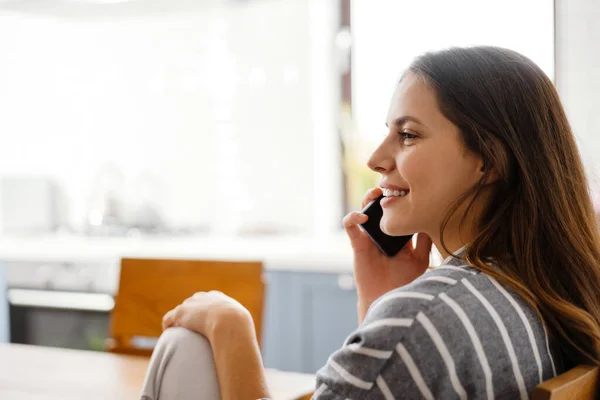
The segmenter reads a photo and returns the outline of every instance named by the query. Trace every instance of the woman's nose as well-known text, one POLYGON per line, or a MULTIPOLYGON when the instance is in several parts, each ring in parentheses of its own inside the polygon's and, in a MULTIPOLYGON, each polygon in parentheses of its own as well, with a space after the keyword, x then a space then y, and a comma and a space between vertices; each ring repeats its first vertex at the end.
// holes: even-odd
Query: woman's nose
POLYGON ((374 171, 382 174, 387 173, 393 170, 395 165, 395 161, 393 156, 386 151, 388 146, 384 141, 373 153, 369 159, 367 165, 370 169, 374 171))

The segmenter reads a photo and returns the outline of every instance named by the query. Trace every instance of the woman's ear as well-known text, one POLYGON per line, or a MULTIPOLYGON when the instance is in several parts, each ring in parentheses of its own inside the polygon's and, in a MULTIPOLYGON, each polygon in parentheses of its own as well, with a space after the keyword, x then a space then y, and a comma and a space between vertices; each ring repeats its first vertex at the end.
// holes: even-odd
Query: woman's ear
POLYGON ((481 177, 485 177, 484 185, 485 184, 487 185, 495 183, 499 178, 499 175, 495 168, 488 167, 482 160, 480 169, 481 175, 481 177))

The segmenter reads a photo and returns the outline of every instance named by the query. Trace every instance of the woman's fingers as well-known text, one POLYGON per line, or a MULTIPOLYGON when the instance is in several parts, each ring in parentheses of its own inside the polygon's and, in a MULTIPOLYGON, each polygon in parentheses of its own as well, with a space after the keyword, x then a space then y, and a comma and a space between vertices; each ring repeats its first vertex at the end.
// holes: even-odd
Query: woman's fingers
POLYGON ((361 238, 364 234, 358 225, 367 221, 369 216, 355 211, 348 214, 344 217, 343 221, 343 225, 346 232, 351 241, 352 242, 361 238))
MULTIPOLYGON (((368 220, 368 216, 359 211, 354 211, 346 215, 343 219, 343 226, 353 246, 357 240, 363 240, 366 234, 360 229, 359 225, 364 223, 368 220)), ((362 201, 362 209, 373 200, 380 196, 383 193, 379 187, 375 187, 368 190, 365 194, 362 201)))
POLYGON ((163 318, 162 323, 163 330, 169 327, 173 326, 177 326, 181 325, 181 321, 186 317, 185 313, 186 311, 184 305, 188 300, 192 300, 192 298, 189 298, 181 304, 176 307, 165 314, 163 318))
POLYGON ((175 323, 175 310, 169 310, 164 316, 162 320, 162 329, 164 330, 174 325, 175 323))
POLYGON ((380 196, 383 193, 380 187, 376 187, 368 190, 365 194, 362 201, 361 208, 363 208, 373 200, 380 196))

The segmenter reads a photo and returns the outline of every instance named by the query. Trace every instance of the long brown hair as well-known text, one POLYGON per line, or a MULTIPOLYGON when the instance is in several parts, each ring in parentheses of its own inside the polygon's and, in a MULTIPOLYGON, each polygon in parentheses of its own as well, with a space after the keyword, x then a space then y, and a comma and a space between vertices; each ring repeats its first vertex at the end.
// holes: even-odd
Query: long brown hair
POLYGON ((466 148, 481 157, 485 166, 484 175, 478 184, 462 196, 450 210, 441 227, 442 246, 450 254, 443 241, 443 232, 450 218, 464 202, 469 201, 467 209, 471 209, 475 199, 487 190, 491 195, 480 220, 476 236, 463 255, 466 262, 497 279, 520 294, 542 317, 562 348, 567 366, 580 363, 600 365, 600 241, 590 194, 582 162, 568 121, 553 83, 537 65, 525 56, 507 49, 485 46, 455 48, 424 54, 416 59, 408 69, 436 90, 441 112, 459 128, 466 148), (495 269, 485 263, 494 259, 495 269), (492 170, 497 178, 490 184, 492 170))

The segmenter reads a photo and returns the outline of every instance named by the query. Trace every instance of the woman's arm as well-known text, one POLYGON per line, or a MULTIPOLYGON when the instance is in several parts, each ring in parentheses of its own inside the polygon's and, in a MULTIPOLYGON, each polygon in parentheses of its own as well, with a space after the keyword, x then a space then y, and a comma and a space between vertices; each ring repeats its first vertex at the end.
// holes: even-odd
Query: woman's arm
POLYGON ((372 301, 365 301, 364 299, 360 298, 359 299, 357 304, 358 324, 359 326, 363 323, 364 319, 369 308, 372 303, 372 301))
POLYGON ((266 380, 259 348, 252 320, 243 315, 233 315, 231 319, 223 318, 215 327, 210 339, 214 355, 221 392, 222 400, 255 399, 269 397, 266 380))

